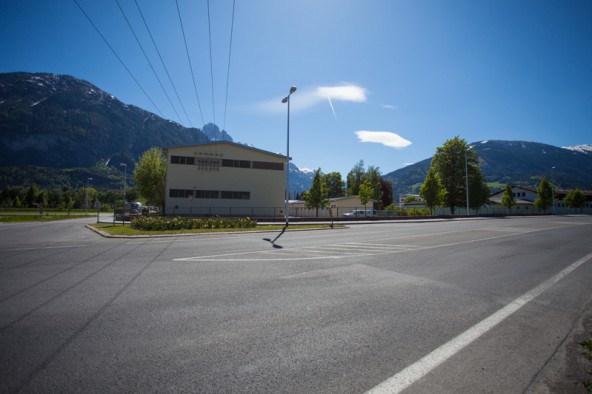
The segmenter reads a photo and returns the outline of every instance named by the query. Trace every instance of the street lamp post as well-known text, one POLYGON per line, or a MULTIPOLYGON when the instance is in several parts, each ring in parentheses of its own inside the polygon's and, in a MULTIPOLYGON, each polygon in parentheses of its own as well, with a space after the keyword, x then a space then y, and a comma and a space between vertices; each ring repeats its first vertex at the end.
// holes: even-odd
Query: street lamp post
POLYGON ((87 177, 87 182, 85 190, 85 216, 87 215, 88 203, 88 194, 89 182, 93 180, 92 176, 91 178, 90 176, 88 179, 87 177))
POLYGON ((466 216, 469 216, 469 208, 470 210, 469 203, 469 191, 468 172, 468 164, 467 153, 468 149, 466 149, 464 153, 465 153, 465 170, 466 190, 466 216))
POLYGON ((287 112, 287 137, 286 170, 286 174, 285 197, 285 228, 287 228, 289 224, 289 215, 288 211, 289 207, 289 172, 290 152, 289 154, 290 140, 290 97, 297 89, 294 85, 290 89, 288 96, 282 99, 282 103, 288 103, 287 112))

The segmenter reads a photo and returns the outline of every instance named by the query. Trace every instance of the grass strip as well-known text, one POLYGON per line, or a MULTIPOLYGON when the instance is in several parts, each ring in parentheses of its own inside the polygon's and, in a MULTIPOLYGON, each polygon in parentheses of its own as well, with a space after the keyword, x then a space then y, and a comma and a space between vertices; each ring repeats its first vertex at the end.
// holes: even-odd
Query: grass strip
POLYGON ((88 217, 94 217, 97 215, 67 215, 62 215, 0 215, 0 222, 44 222, 53 221, 74 219, 78 219, 88 217))
MULTIPOLYGON (((232 228, 210 229, 197 229, 175 230, 149 231, 132 229, 129 224, 124 225, 117 223, 115 225, 107 223, 101 223, 89 225, 110 235, 125 236, 139 236, 143 235, 147 236, 162 235, 199 234, 199 233, 240 232, 265 231, 280 231, 285 226, 281 225, 258 225, 253 228, 232 228)), ((293 229, 326 229, 331 228, 331 224, 307 224, 305 225, 291 225, 288 230, 293 229)), ((334 225, 333 228, 343 228, 346 226, 340 225, 334 225)))

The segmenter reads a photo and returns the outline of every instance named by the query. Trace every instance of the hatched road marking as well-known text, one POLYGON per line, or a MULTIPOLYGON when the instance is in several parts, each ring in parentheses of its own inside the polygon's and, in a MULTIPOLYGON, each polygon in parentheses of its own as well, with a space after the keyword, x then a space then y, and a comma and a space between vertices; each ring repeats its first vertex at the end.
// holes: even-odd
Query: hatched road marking
POLYGON ((425 249, 423 247, 404 245, 370 244, 357 243, 346 243, 342 244, 318 245, 309 247, 273 250, 256 251, 203 256, 199 256, 173 259, 176 261, 215 261, 222 262, 253 261, 289 261, 304 260, 335 259, 359 256, 368 256, 402 252, 414 250, 425 249))

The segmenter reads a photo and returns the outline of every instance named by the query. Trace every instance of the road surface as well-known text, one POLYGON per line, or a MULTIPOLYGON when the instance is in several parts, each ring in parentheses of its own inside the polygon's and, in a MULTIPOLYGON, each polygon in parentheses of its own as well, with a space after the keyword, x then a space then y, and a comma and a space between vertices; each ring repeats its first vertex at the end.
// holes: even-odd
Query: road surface
POLYGON ((107 239, 83 227, 90 219, 45 223, 0 223, 0 392, 85 392, 332 393, 399 392, 428 393, 491 392, 520 393, 530 390, 592 303, 592 217, 543 216, 360 224, 345 229, 287 232, 273 245, 263 239, 277 234, 210 234, 156 238, 107 239))

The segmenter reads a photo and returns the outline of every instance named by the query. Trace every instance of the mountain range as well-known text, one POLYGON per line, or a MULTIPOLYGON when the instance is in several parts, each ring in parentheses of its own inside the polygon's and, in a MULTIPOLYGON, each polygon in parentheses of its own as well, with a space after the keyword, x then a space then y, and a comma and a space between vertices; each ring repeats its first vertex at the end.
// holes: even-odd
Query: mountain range
MULTIPOLYGON (((34 182, 41 187, 82 187, 92 177, 94 187, 102 189, 117 189, 121 187, 123 170, 128 172, 128 182, 134 182, 129 174, 142 153, 153 146, 163 147, 198 144, 219 140, 234 141, 229 133, 212 123, 204 125, 202 129, 188 128, 135 106, 126 104, 90 83, 67 75, 21 73, 0 73, 0 188, 7 186, 27 186, 34 182)), ((553 178, 559 187, 592 190, 592 144, 561 148, 534 142, 490 140, 471 143, 472 147, 478 154, 482 171, 487 181, 494 189, 508 184, 525 185, 537 185, 542 177, 553 178)), ((395 196, 401 193, 417 193, 428 171, 431 158, 383 175, 383 177, 392 182, 395 196)), ((292 195, 310 189, 313 172, 301 170, 291 161, 290 166, 290 191, 292 195)))
MULTIPOLYGON (((206 124, 201 128, 187 128, 135 106, 123 103, 115 97, 86 81, 65 75, 20 72, 0 74, 0 187, 10 186, 27 186, 34 183, 42 187, 81 187, 92 177, 94 187, 117 189, 122 185, 122 163, 126 165, 124 170, 132 171, 141 154, 153 146, 164 147, 198 144, 222 140, 233 142, 233 137, 213 123, 206 124)), ((290 191, 300 193, 310 187, 310 177, 291 164, 291 174, 290 191)), ((128 173, 128 182, 134 183, 128 173)))
MULTIPOLYGON (((576 188, 583 190, 592 190, 592 145, 584 145, 561 148, 536 142, 488 140, 470 144, 470 148, 476 152, 479 159, 479 166, 487 182, 493 190, 501 189, 507 184, 529 186, 537 186, 544 175, 558 187, 567 189, 576 188)), ((384 178, 392 182, 395 194, 412 193, 418 193, 431 164, 431 157, 422 161, 384 175, 384 178)))

